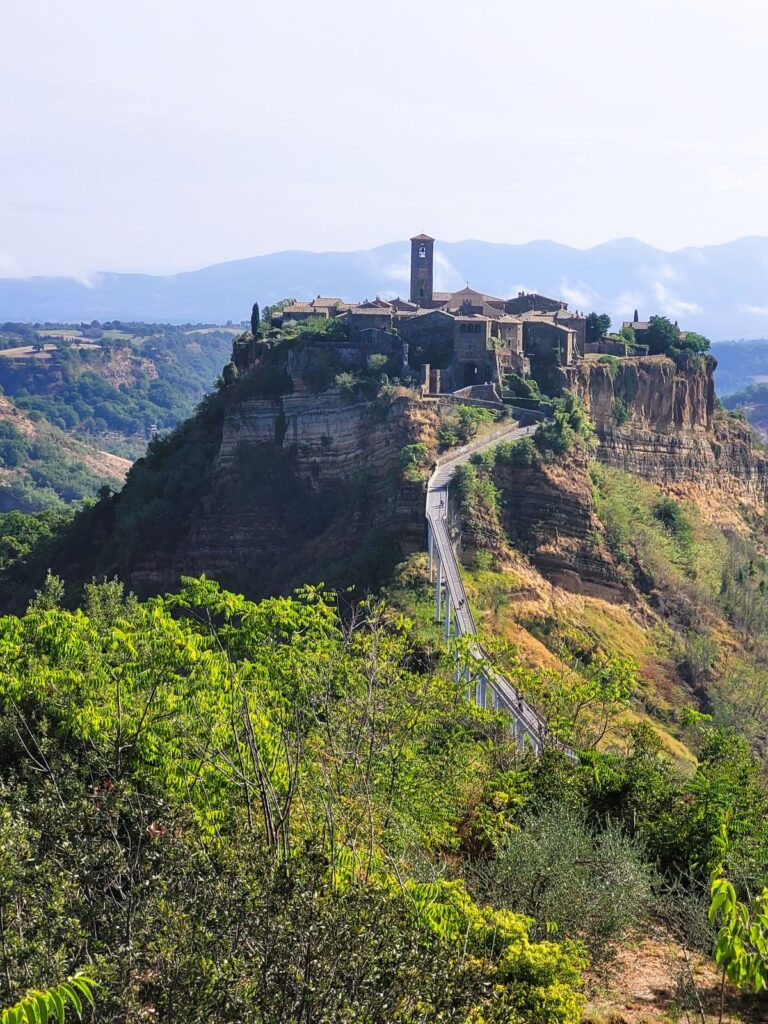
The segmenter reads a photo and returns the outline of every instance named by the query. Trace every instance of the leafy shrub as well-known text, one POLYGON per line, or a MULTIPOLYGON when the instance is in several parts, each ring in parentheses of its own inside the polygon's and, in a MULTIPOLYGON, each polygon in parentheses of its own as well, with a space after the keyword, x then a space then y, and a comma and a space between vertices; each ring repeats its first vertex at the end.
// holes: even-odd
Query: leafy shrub
POLYGON ((611 379, 615 378, 619 369, 619 359, 615 355, 609 354, 604 354, 599 357, 598 364, 606 366, 611 379))
POLYGON ((467 443, 476 435, 481 427, 494 421, 495 417, 492 411, 479 407, 460 405, 457 411, 457 420, 456 431, 462 443, 467 443))
POLYGON ((509 373, 504 375, 504 386, 510 393, 514 397, 529 399, 537 399, 541 397, 541 394, 538 382, 533 378, 527 378, 515 373, 509 373))
POLYGON ((519 827, 509 831, 495 852, 478 870, 478 890, 482 898, 534 918, 538 922, 556 922, 560 931, 567 936, 584 938, 594 954, 604 953, 607 942, 620 936, 629 926, 640 922, 650 909, 652 873, 644 860, 642 847, 613 826, 593 834, 581 812, 560 804, 554 804, 540 814, 528 815, 519 827))
POLYGON ((441 451, 460 445, 460 439, 457 431, 454 426, 448 425, 444 425, 439 428, 437 433, 438 441, 438 445, 441 451))
POLYGON ((631 415, 630 410, 626 402, 622 398, 618 397, 614 399, 612 406, 612 413, 614 421, 620 426, 627 422, 631 415))
POLYGON ((497 464, 506 465, 516 468, 528 468, 534 464, 538 456, 538 450, 531 437, 525 437, 513 442, 501 442, 494 448, 497 464))
POLYGON ((487 464, 483 463, 479 465, 466 463, 456 467, 451 485, 457 495, 462 515, 470 525, 477 522, 478 518, 484 514, 492 519, 498 515, 500 500, 500 492, 493 482, 487 464))
POLYGON ((401 471, 407 479, 418 479, 420 475, 418 471, 426 467, 428 460, 428 450, 426 445, 422 443, 415 443, 403 447, 400 452, 400 465, 401 471))
POLYGON ((534 443, 544 458, 552 459, 567 454, 579 440, 590 442, 594 435, 594 428, 586 414, 583 403, 579 397, 572 392, 568 392, 554 401, 553 417, 540 425, 534 436, 534 443))
POLYGON ((674 499, 668 496, 664 496, 657 503, 653 509, 653 515, 669 533, 681 540, 689 539, 691 534, 691 527, 680 504, 674 499))
POLYGON ((354 397, 362 384, 360 377, 356 374, 348 371, 345 371, 335 376, 335 383, 341 392, 343 396, 349 399, 354 397))

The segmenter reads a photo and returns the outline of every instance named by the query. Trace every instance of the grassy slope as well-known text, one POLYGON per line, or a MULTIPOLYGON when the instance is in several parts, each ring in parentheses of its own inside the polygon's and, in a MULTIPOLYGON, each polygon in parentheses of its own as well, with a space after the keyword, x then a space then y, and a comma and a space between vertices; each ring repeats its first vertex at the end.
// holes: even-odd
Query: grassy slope
POLYGON ((87 497, 93 497, 105 483, 116 488, 121 484, 130 465, 128 461, 75 440, 42 421, 34 422, 5 397, 0 397, 0 511, 30 511, 52 508, 87 497))
MULTIPOLYGON (((659 733, 669 754, 682 763, 693 763, 682 712, 689 705, 712 715, 718 724, 737 726, 764 755, 768 745, 768 565, 763 556, 762 523, 733 514, 723 516, 716 503, 693 496, 676 500, 645 480, 595 464, 591 470, 595 510, 602 525, 600 544, 611 551, 637 598, 627 603, 570 593, 552 586, 517 549, 504 542, 465 567, 465 583, 481 632, 514 645, 525 665, 544 671, 564 671, 559 655, 567 638, 575 636, 605 651, 634 659, 639 668, 638 683, 623 722, 648 721, 659 733)), ((416 555, 401 567, 392 597, 431 632, 432 592, 428 585, 426 556, 416 555)), ((605 742, 621 744, 621 728, 613 728, 605 742)))

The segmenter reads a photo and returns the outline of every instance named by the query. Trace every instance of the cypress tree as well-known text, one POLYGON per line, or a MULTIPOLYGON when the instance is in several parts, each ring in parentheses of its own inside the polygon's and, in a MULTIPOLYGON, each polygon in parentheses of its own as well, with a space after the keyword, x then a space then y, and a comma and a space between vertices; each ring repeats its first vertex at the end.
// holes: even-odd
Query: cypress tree
POLYGON ((254 337, 257 337, 260 331, 260 313, 258 303, 254 303, 252 308, 251 321, 251 331, 254 337))

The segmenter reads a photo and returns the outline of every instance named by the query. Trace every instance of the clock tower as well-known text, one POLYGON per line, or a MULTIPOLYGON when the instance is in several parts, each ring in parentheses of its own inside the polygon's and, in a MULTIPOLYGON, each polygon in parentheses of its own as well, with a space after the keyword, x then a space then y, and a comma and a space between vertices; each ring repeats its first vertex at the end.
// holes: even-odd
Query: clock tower
POLYGON ((432 304, 433 292, 433 259, 434 239, 424 234, 420 234, 411 238, 411 260, 410 301, 422 307, 430 308, 432 304))

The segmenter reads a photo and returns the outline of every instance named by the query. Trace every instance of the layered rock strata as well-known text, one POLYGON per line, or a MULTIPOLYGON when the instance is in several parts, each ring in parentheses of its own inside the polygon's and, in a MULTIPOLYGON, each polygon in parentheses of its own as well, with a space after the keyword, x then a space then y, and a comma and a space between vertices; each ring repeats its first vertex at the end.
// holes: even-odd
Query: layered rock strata
POLYGON ((747 425, 717 410, 713 375, 715 364, 711 358, 684 358, 677 362, 665 355, 601 361, 586 361, 564 372, 564 383, 580 395, 597 431, 596 457, 607 464, 631 472, 664 486, 679 483, 692 483, 701 488, 716 489, 726 497, 762 506, 768 495, 768 460, 747 425))

